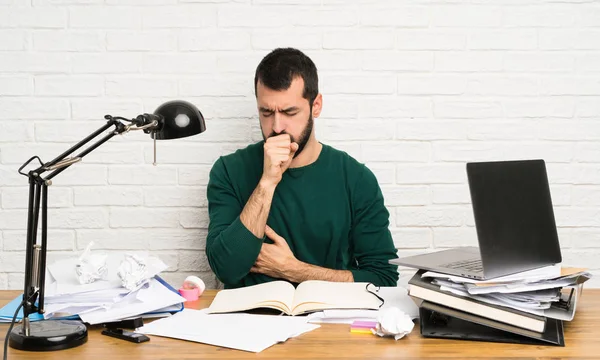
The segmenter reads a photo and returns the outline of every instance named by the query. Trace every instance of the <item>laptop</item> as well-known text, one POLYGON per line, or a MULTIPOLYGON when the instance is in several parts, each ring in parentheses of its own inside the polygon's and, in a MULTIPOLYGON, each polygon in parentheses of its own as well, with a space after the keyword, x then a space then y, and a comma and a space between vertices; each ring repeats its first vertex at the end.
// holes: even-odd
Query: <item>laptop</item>
POLYGON ((562 260, 546 169, 544 160, 521 160, 513 161, 475 162, 467 163, 466 168, 479 247, 464 247, 390 260, 394 264, 480 280, 485 280, 560 263, 562 260))

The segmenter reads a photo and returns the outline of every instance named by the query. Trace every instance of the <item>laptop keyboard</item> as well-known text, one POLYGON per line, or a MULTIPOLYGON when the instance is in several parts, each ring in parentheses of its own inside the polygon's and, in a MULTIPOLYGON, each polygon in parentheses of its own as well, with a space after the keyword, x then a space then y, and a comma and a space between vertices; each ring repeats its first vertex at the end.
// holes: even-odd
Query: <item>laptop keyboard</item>
POLYGON ((441 266, 446 268, 455 269, 464 269, 473 272, 482 272, 483 268, 481 259, 470 259, 466 260, 463 260, 452 262, 441 266))

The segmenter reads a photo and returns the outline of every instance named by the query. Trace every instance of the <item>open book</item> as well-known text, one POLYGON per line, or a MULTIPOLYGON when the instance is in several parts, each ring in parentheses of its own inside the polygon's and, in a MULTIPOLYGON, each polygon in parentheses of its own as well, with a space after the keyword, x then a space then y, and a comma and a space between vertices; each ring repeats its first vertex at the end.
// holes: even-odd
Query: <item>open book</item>
MULTIPOLYGON (((207 313, 223 313, 243 311, 262 308, 268 308, 278 310, 289 315, 296 315, 328 309, 378 309, 383 302, 367 290, 368 283, 346 283, 311 280, 303 282, 295 288, 291 283, 284 281, 276 281, 235 289, 221 290, 217 294, 209 308, 207 313)), ((373 285, 369 285, 369 290, 374 290, 373 285)))

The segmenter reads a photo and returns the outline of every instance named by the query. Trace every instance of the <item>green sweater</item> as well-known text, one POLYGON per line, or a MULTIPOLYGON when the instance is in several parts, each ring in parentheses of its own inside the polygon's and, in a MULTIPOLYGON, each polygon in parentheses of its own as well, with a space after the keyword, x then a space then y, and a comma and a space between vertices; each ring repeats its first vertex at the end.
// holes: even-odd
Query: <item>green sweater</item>
MULTIPOLYGON (((322 151, 316 161, 304 167, 287 169, 275 190, 267 223, 276 233, 285 238, 296 258, 301 261, 326 268, 351 271, 355 282, 369 282, 381 286, 395 286, 398 279, 397 266, 389 264, 388 260, 398 257, 389 230, 389 214, 384 204, 383 197, 375 176, 369 169, 344 152, 323 144, 322 151)), ((207 192, 210 222, 206 246, 206 252, 211 268, 226 288, 247 286, 276 280, 268 276, 249 272, 261 249, 264 238, 257 238, 240 222, 240 214, 261 178, 263 169, 263 141, 218 159, 211 170, 207 192)))

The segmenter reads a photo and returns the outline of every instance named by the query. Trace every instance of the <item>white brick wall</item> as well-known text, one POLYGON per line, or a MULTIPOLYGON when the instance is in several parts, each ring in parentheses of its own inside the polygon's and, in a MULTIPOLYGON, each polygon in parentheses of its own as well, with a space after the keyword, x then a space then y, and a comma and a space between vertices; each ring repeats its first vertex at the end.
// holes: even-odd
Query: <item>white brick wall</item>
MULTIPOLYGON (((22 288, 27 181, 15 171, 29 156, 40 155, 46 162, 102 125, 105 113, 130 117, 153 110, 166 100, 183 99, 194 102, 206 117, 208 132, 195 138, 158 144, 158 167, 152 166, 152 143, 146 135, 134 132, 113 139, 56 178, 50 190, 50 260, 77 255, 92 240, 100 251, 150 250, 172 266, 164 276, 176 286, 189 274, 200 275, 211 287, 217 284, 204 255, 207 228, 206 189, 210 167, 218 157, 260 139, 252 82, 255 66, 268 51, 277 46, 297 46, 311 56, 318 66, 325 106, 316 126, 318 137, 366 163, 379 179, 390 214, 391 231, 402 256, 460 245, 477 244, 465 171, 466 161, 536 158, 546 159, 565 264, 588 267, 599 276, 600 236, 600 2, 592 1, 517 0, 504 2, 421 0, 0 0, 0 288, 22 288)), ((401 269, 404 281, 412 270, 401 269)), ((589 286, 600 286, 600 279, 593 279, 589 286)))

